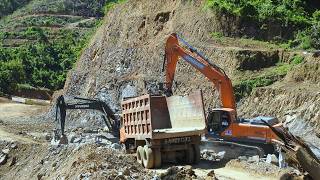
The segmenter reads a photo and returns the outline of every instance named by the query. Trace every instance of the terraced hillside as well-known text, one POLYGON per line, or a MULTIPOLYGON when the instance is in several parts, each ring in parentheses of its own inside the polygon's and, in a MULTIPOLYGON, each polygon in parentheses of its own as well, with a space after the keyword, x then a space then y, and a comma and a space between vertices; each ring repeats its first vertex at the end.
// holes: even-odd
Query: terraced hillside
POLYGON ((85 0, 31 0, 27 1, 19 0, 3 1, 8 3, 0 6, 2 14, 0 21, 0 67, 1 71, 0 86, 0 92, 4 93, 11 94, 20 89, 28 89, 34 87, 43 87, 52 90, 56 90, 62 88, 64 83, 67 71, 72 68, 73 64, 79 56, 95 30, 99 25, 104 14, 110 6, 118 1, 95 0, 97 1, 85 0))

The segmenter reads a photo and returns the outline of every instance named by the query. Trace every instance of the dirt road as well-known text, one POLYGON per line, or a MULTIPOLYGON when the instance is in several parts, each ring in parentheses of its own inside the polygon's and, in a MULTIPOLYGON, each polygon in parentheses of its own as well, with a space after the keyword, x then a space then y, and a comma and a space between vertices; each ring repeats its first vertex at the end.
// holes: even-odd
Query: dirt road
POLYGON ((43 131, 48 126, 46 122, 42 123, 38 123, 32 122, 32 117, 40 114, 46 111, 48 107, 44 106, 34 105, 29 105, 18 103, 13 102, 3 98, 1 98, 0 101, 0 138, 2 141, 15 142, 23 143, 40 144, 36 137, 32 135, 43 131))
POLYGON ((45 106, 33 105, 29 105, 17 103, 7 100, 3 98, 0 101, 0 120, 4 121, 5 122, 10 122, 10 120, 16 120, 23 119, 23 117, 25 117, 39 114, 39 113, 43 112, 48 108, 45 106))

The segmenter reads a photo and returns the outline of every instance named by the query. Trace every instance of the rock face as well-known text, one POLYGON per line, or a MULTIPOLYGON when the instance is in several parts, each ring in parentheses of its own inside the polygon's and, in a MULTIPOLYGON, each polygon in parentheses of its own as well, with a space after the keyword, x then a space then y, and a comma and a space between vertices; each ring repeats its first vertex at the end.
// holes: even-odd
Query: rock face
MULTIPOLYGON (((214 63, 222 67, 231 78, 235 80, 239 71, 254 71, 258 69, 274 65, 283 58, 277 50, 252 49, 236 47, 222 47, 213 41, 210 33, 222 31, 226 34, 234 34, 238 22, 229 20, 227 16, 222 17, 212 11, 203 9, 204 1, 186 1, 182 0, 172 1, 161 0, 157 1, 141 0, 139 1, 131 1, 117 6, 106 15, 104 23, 78 61, 76 66, 68 75, 63 92, 66 95, 73 95, 85 97, 98 98, 108 103, 114 111, 119 111, 120 100, 124 97, 140 95, 144 93, 156 93, 157 83, 164 81, 164 74, 162 70, 165 41, 171 33, 176 32, 186 39, 191 44, 205 54, 214 63)), ((175 81, 178 87, 174 87, 176 94, 189 93, 199 88, 203 89, 206 108, 219 106, 218 96, 214 90, 213 84, 186 62, 180 61, 177 67, 175 81)), ((70 124, 80 124, 84 126, 88 124, 101 126, 102 122, 101 118, 96 118, 96 114, 91 112, 81 116, 77 112, 68 114, 69 119, 78 121, 70 124)))

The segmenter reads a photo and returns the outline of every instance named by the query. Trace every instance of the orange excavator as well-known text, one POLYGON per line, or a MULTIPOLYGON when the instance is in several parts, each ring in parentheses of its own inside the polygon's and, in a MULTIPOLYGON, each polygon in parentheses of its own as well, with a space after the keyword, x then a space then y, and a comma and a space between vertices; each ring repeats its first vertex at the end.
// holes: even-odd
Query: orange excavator
POLYGON ((210 110, 207 116, 207 138, 213 140, 233 143, 239 143, 244 145, 256 147, 258 146, 262 147, 264 151, 263 153, 273 151, 273 145, 270 150, 272 139, 277 139, 276 134, 264 123, 266 122, 270 125, 277 127, 281 125, 275 117, 266 117, 260 116, 253 119, 242 119, 237 117, 236 105, 235 98, 231 81, 223 69, 209 61, 203 54, 198 51, 179 36, 173 32, 167 40, 165 50, 165 57, 163 66, 163 70, 165 70, 165 94, 170 97, 173 93, 172 88, 174 79, 176 66, 179 59, 183 59, 199 71, 214 84, 214 88, 219 92, 222 107, 210 110), (179 45, 179 41, 182 42, 183 46, 179 45))

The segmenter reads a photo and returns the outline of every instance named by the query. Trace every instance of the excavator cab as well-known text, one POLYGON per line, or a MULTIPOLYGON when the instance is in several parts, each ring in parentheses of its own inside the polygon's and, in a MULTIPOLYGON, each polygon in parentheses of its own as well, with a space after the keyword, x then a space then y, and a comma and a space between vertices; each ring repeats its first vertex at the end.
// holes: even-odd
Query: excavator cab
POLYGON ((235 118, 235 112, 233 109, 227 108, 218 108, 220 109, 215 109, 209 110, 207 118, 207 124, 208 134, 213 137, 217 138, 220 137, 220 134, 228 129, 231 125, 235 118))

